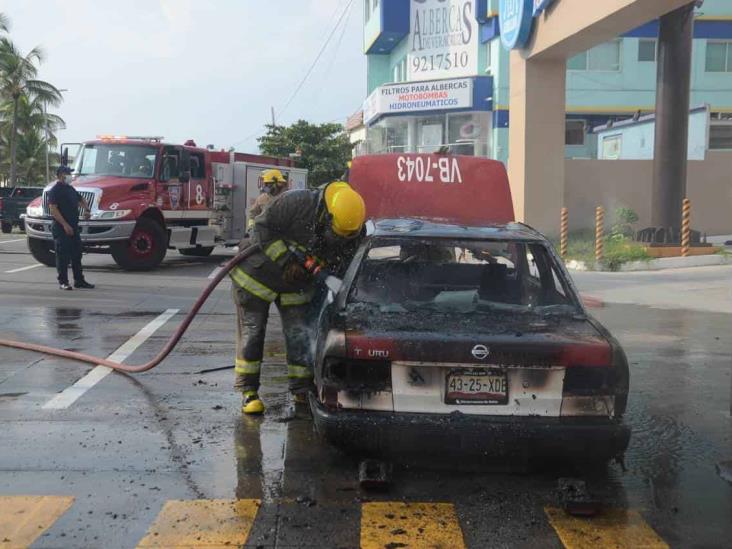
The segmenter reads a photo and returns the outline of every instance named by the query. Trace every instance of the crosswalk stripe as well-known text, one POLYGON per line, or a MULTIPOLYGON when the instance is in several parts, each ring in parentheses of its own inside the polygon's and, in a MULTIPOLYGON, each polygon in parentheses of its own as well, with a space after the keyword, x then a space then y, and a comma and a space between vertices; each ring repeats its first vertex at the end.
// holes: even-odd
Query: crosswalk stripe
POLYGON ((155 521, 139 544, 137 548, 159 548, 180 549, 194 547, 205 547, 209 549, 237 547, 246 543, 261 501, 255 499, 227 500, 218 500, 170 500, 166 502, 155 521))
POLYGON ((638 512, 624 509, 610 509, 603 511, 600 515, 590 518, 579 518, 568 515, 565 511, 555 508, 545 508, 546 513, 552 525, 566 549, 603 549, 607 548, 618 549, 665 549, 669 547, 643 519, 638 512))
POLYGON ((362 509, 360 543, 361 549, 382 549, 386 547, 404 547, 417 548, 421 547, 458 549, 466 547, 453 504, 444 503, 372 502, 363 504, 362 509))
POLYGON ((74 501, 74 497, 58 496, 0 496, 0 549, 9 549, 24 548, 30 545, 61 516, 69 509, 74 501))

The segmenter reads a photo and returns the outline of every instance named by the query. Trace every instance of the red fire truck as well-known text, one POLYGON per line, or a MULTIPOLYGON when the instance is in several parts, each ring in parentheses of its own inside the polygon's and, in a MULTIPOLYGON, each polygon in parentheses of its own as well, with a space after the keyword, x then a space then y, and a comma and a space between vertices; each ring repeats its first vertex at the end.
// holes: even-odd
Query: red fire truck
MULTIPOLYGON (((161 137, 130 137, 104 136, 79 145, 73 164, 73 185, 86 199, 92 210, 91 219, 80 222, 80 234, 86 253, 109 253, 120 267, 127 270, 146 270, 158 267, 169 249, 176 249, 183 255, 203 257, 210 254, 216 245, 235 246, 246 232, 246 211, 259 193, 258 180, 263 170, 277 166, 288 177, 290 188, 306 188, 308 171, 293 166, 292 160, 233 152, 215 151, 198 147, 191 139, 182 145, 164 143, 161 137)), ((55 265, 51 227, 53 221, 48 210, 47 197, 50 184, 41 196, 27 207, 25 223, 29 249, 36 260, 48 266, 55 265)), ((62 156, 68 158, 69 144, 62 149, 62 156)))

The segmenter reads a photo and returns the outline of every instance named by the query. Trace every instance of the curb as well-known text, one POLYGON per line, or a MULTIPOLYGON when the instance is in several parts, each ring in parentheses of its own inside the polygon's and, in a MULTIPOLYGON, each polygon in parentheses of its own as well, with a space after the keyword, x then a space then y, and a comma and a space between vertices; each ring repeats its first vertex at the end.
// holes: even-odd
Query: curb
POLYGON ((713 255, 706 255, 686 257, 679 257, 661 258, 648 261, 635 261, 626 263, 620 266, 619 272, 646 271, 706 266, 714 266, 732 264, 732 259, 726 256, 717 254, 713 255))
POLYGON ((571 271, 620 272, 653 271, 671 269, 695 267, 710 266, 728 265, 732 264, 732 257, 718 254, 706 255, 686 257, 676 257, 653 259, 645 261, 635 261, 624 263, 617 271, 613 271, 603 268, 596 264, 589 265, 583 261, 572 260, 566 263, 566 268, 571 271))

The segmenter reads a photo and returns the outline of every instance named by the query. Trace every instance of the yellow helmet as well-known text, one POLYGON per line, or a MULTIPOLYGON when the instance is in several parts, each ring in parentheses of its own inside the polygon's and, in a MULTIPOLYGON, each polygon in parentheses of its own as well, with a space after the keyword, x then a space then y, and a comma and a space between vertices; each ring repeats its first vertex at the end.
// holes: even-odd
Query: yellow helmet
POLYGON ((335 181, 330 183, 325 186, 324 197, 326 205, 332 201, 333 197, 337 191, 344 189, 349 189, 351 188, 350 184, 344 181, 335 181))
POLYGON ((261 177, 261 181, 263 185, 270 184, 284 185, 287 181, 280 170, 276 169, 269 169, 262 172, 261 177))
POLYGON ((364 224, 366 217, 366 209, 365 204, 361 195, 350 187, 347 183, 341 182, 334 182, 325 189, 325 202, 327 209, 331 216, 332 228, 334 233, 342 237, 348 238, 355 236, 360 233, 364 224))

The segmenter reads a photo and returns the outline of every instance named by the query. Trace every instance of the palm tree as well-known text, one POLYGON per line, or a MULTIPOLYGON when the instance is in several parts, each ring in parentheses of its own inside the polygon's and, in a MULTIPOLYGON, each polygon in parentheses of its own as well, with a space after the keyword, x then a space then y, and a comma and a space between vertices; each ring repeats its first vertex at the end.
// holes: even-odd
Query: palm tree
MULTIPOLYGON (((46 150, 47 143, 44 135, 44 131, 40 129, 35 129, 20 135, 18 139, 18 159, 17 171, 19 183, 23 185, 37 185, 42 182, 45 185, 46 150)), ((51 156, 51 162, 59 162, 58 154, 54 153, 51 156)))
POLYGON ((5 32, 5 33, 9 32, 10 24, 10 20, 5 14, 0 12, 0 31, 5 32))
MULTIPOLYGON (((55 148, 57 141, 55 131, 65 128, 65 122, 60 116, 47 112, 39 98, 30 99, 23 94, 18 104, 17 140, 17 167, 18 179, 20 184, 36 184, 43 179, 37 176, 35 171, 29 172, 27 166, 32 156, 35 162, 38 158, 35 145, 36 141, 41 137, 45 147, 55 148)), ((12 135, 12 124, 14 104, 11 100, 0 104, 0 154, 3 160, 0 164, 0 177, 7 178, 10 167, 8 151, 12 135)), ((55 155, 51 153, 52 158, 55 164, 55 155)), ((44 165, 45 163, 45 148, 44 150, 44 165)))
POLYGON ((34 48, 24 56, 7 37, 1 37, 0 42, 0 96, 7 98, 12 104, 12 126, 10 140, 10 185, 15 187, 17 178, 17 149, 19 110, 21 99, 24 95, 32 100, 36 100, 45 105, 57 106, 61 103, 62 97, 58 89, 48 82, 36 79, 38 69, 36 64, 42 62, 44 57, 43 51, 39 47, 34 48))

